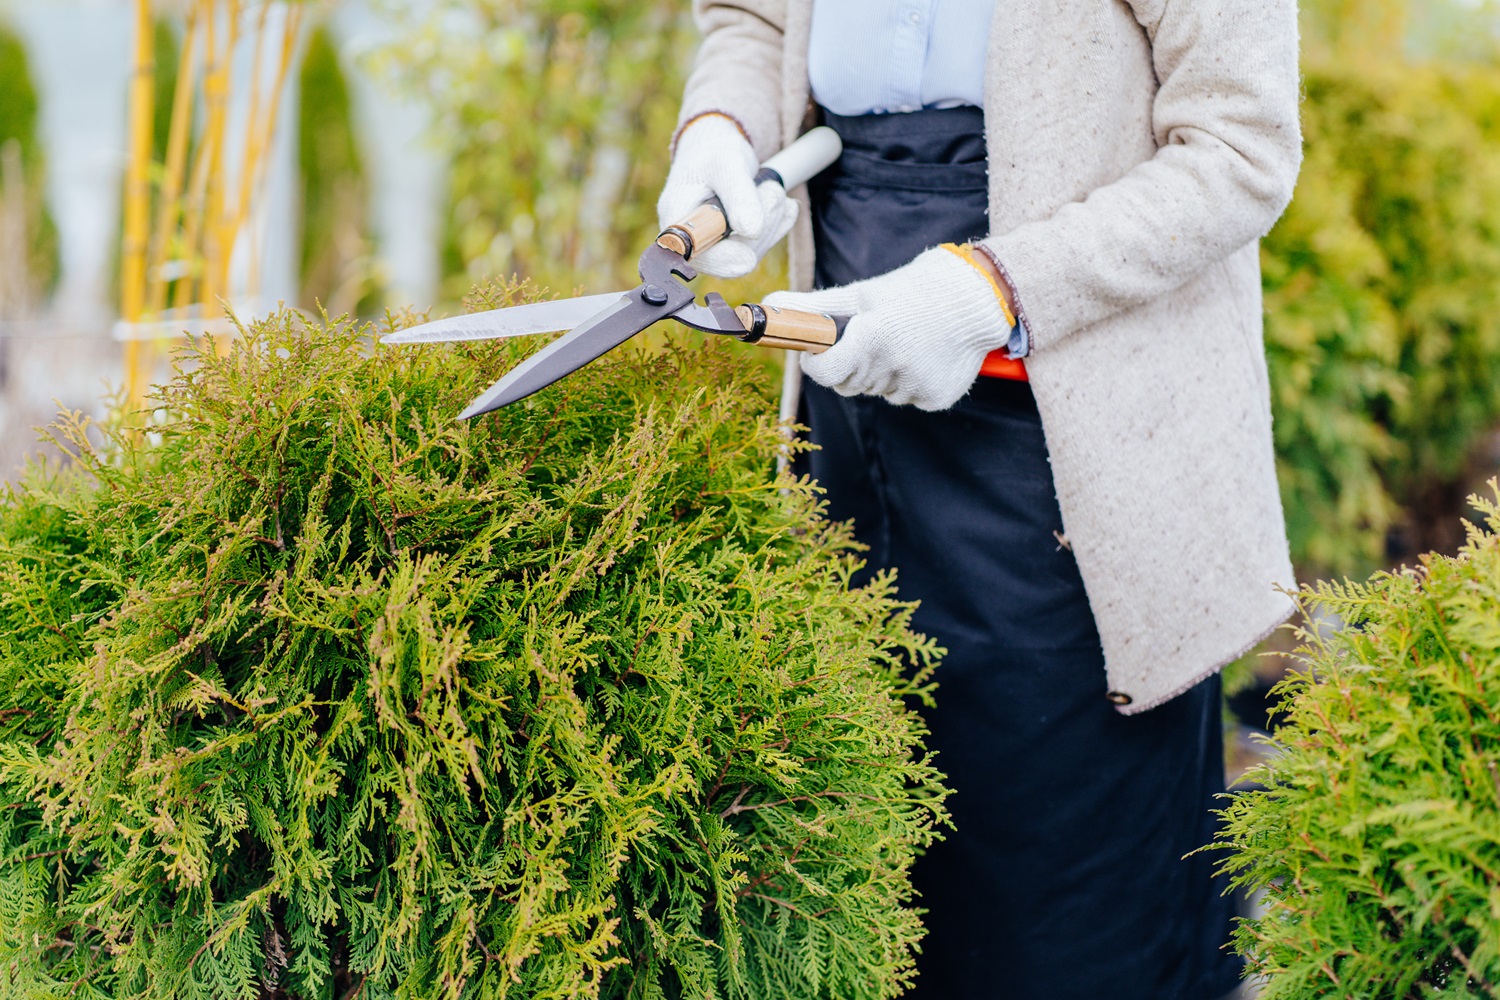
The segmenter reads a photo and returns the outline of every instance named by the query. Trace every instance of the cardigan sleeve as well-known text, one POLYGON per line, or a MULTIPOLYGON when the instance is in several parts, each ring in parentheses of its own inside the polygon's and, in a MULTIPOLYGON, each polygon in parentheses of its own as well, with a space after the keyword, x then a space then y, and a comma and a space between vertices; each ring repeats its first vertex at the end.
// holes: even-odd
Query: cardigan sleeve
POLYGON ((694 19, 704 37, 686 84, 678 128, 709 111, 726 114, 737 122, 763 160, 775 153, 781 146, 780 107, 783 36, 786 0, 693 0, 694 19))
POLYGON ((1047 217, 992 236, 983 242, 997 258, 1024 308, 1035 352, 1113 315, 1168 293, 1267 233, 1289 203, 1301 161, 1296 0, 1130 0, 1138 20, 1148 33, 1159 87, 1151 112, 1158 152, 1119 178, 1047 217))

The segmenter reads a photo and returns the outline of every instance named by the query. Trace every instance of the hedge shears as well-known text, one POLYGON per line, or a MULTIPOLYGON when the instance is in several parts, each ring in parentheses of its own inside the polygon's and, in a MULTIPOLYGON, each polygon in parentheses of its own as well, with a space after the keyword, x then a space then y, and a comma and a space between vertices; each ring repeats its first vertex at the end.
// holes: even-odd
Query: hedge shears
MULTIPOLYGON (((641 284, 625 293, 610 293, 516 306, 437 320, 382 337, 385 345, 488 340, 569 330, 515 368, 470 403, 457 419, 466 420, 526 398, 586 365, 660 321, 668 318, 700 331, 731 336, 743 342, 817 354, 837 343, 847 320, 751 303, 731 308, 719 293, 709 293, 701 305, 687 284, 698 274, 690 263, 694 255, 724 240, 731 232, 722 203, 715 196, 681 220, 663 230, 638 261, 641 284)), ((755 179, 757 186, 771 180, 788 190, 801 185, 837 160, 843 147, 834 130, 818 126, 763 164, 755 179)))

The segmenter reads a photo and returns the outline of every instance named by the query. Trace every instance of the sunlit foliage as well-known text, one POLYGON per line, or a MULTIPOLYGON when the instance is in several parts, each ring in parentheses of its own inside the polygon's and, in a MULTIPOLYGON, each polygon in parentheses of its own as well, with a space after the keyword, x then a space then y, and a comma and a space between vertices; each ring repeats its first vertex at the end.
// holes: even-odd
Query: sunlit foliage
POLYGON ((655 200, 669 168, 668 148, 686 73, 698 41, 686 3, 580 0, 385 0, 405 26, 401 43, 383 52, 384 61, 404 78, 410 91, 431 101, 454 156, 450 210, 443 253, 452 292, 484 277, 518 272, 561 288, 578 281, 599 289, 634 281, 634 265, 644 241, 655 235, 655 200))

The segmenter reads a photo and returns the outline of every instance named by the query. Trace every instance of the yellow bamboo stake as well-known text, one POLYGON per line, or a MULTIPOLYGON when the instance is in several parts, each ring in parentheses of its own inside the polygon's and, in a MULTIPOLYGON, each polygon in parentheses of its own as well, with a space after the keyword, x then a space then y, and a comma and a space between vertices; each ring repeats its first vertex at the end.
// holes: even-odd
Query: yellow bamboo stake
MULTIPOLYGON (((124 200, 124 236, 122 250, 121 293, 121 315, 126 323, 140 323, 144 309, 151 191, 150 178, 154 93, 154 26, 150 0, 136 0, 137 17, 134 72, 130 90, 130 140, 124 200)), ((142 369, 140 343, 130 340, 125 350, 127 400, 133 411, 144 403, 144 373, 142 369)))
MULTIPOLYGON (((249 223, 254 195, 264 194, 270 163, 269 150, 273 144, 287 82, 294 59, 299 35, 302 7, 289 4, 283 26, 281 44, 269 109, 263 117, 252 113, 247 130, 256 129, 255 155, 247 161, 245 177, 253 182, 242 190, 238 224, 243 227, 249 223)), ((249 286, 252 294, 258 294, 260 254, 253 225, 250 232, 249 286)), ((264 17, 259 30, 265 33, 264 17)), ((261 48, 257 39, 257 54, 261 48)))
POLYGON ((233 218, 236 228, 244 221, 244 215, 248 211, 253 183, 254 165, 260 156, 258 122, 261 102, 264 49, 270 2, 262 2, 256 24, 251 67, 249 112, 244 123, 244 145, 242 154, 238 197, 233 218))
MULTIPOLYGON (((253 22, 253 62, 249 72, 248 116, 242 127, 236 118, 232 127, 243 130, 244 144, 236 163, 228 163, 234 60, 242 41, 240 19, 249 15, 248 0, 190 0, 167 147, 160 169, 161 185, 142 283, 143 312, 160 319, 170 298, 174 311, 197 310, 199 320, 221 319, 222 301, 230 294, 232 268, 238 250, 250 250, 248 285, 252 294, 258 287, 257 235, 253 222, 258 199, 264 192, 286 85, 295 60, 302 15, 301 5, 289 4, 277 38, 270 26, 270 0, 262 0, 253 22), (202 93, 202 130, 194 132, 194 98, 202 93), (166 268, 175 261, 186 265, 173 274, 166 268), (271 89, 265 90, 268 76, 275 80, 271 89)), ((126 349, 138 355, 142 348, 134 344, 126 349)))
POLYGON ((162 184, 152 244, 150 278, 149 315, 159 317, 166 307, 169 279, 164 272, 169 261, 193 252, 196 248, 175 245, 173 230, 183 212, 183 189, 192 125, 192 100, 196 85, 195 68, 198 11, 196 7, 188 11, 177 77, 162 184))
POLYGON ((195 155, 188 192, 183 204, 182 233, 180 239, 181 257, 192 262, 192 268, 187 278, 179 282, 172 299, 174 309, 183 309, 200 301, 199 293, 206 268, 201 244, 207 201, 207 189, 210 165, 206 143, 201 143, 195 155))
MULTIPOLYGON (((215 279, 217 288, 212 296, 206 298, 207 305, 216 319, 223 310, 218 300, 221 296, 227 298, 230 293, 230 276, 237 229, 231 206, 231 193, 225 160, 228 150, 227 145, 231 103, 229 99, 231 88, 229 82, 234 52, 240 39, 240 24, 244 9, 243 0, 229 0, 226 13, 225 82, 223 108, 224 115, 218 150, 218 167, 213 179, 217 192, 216 196, 219 258, 215 279)), ((228 347, 221 339, 220 348, 228 347)))
MULTIPOLYGON (((207 281, 208 264, 205 237, 208 227, 210 173, 212 169, 213 123, 211 109, 206 106, 204 128, 193 158, 190 186, 183 208, 182 236, 180 241, 182 258, 192 262, 192 271, 186 280, 180 281, 172 297, 174 309, 184 310, 198 304, 202 316, 209 314, 203 289, 207 281)), ((201 86, 206 95, 210 89, 210 80, 216 68, 216 0, 195 0, 197 13, 203 32, 204 51, 201 86)))
MULTIPOLYGON (((242 147, 239 165, 239 187, 232 211, 226 222, 234 242, 230 247, 236 247, 249 222, 252 193, 258 173, 258 164, 263 154, 258 123, 261 114, 263 66, 268 22, 271 4, 263 0, 255 26, 249 87, 249 111, 244 122, 242 147)), ((256 282, 255 251, 252 228, 248 247, 250 269, 252 273, 249 292, 253 295, 256 282)))
POLYGON ((204 209, 204 271, 201 286, 201 306, 204 319, 216 318, 220 310, 219 297, 227 293, 228 259, 232 251, 232 243, 226 242, 227 227, 225 221, 224 142, 227 131, 229 80, 233 52, 237 38, 239 4, 234 0, 226 4, 223 50, 214 52, 212 70, 205 75, 205 103, 207 118, 204 141, 208 167, 207 172, 204 209))

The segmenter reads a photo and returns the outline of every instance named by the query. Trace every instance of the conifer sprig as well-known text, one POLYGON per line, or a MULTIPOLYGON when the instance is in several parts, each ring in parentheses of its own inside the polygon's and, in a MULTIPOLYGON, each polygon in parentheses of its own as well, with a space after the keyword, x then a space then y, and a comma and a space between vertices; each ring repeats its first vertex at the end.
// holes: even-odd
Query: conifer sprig
POLYGON ((943 817, 940 777, 922 750, 923 724, 902 700, 925 697, 938 650, 913 632, 890 578, 850 591, 855 558, 846 529, 822 522, 811 484, 772 479, 779 438, 765 380, 732 346, 621 353, 494 417, 458 426, 452 414, 535 344, 372 349, 368 329, 287 312, 258 325, 222 358, 210 348, 184 357, 153 405, 169 416, 154 437, 66 418, 57 428, 74 468, 37 467, 0 513, 0 996, 200 997, 885 998, 901 991, 921 929, 905 872, 943 817))

